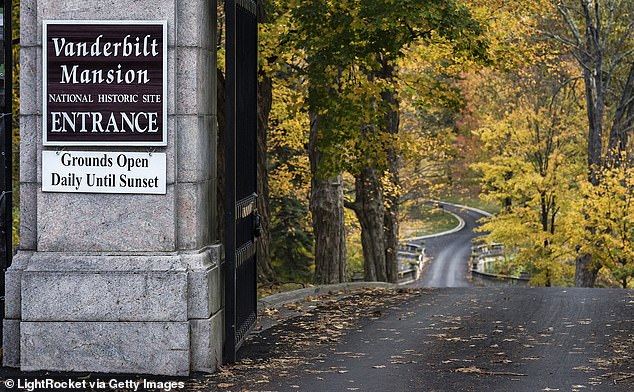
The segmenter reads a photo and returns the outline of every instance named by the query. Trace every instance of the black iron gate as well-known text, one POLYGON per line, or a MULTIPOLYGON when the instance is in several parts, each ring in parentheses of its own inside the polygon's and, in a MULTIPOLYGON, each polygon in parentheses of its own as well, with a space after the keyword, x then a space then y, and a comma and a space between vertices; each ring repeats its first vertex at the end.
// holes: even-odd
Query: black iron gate
POLYGON ((4 0, 0 5, 2 9, 2 19, 3 25, 1 30, 0 45, 0 105, 2 111, 0 117, 0 249, 0 295, 2 295, 0 317, 4 319, 4 294, 5 284, 4 271, 10 266, 13 255, 12 232, 13 225, 12 204, 12 173, 13 169, 12 162, 12 91, 12 26, 11 22, 12 10, 12 0, 4 0))
POLYGON ((256 206, 257 198, 257 13, 257 3, 253 0, 226 0, 225 5, 226 27, 226 86, 225 97, 226 101, 225 114, 226 118, 225 143, 225 333, 224 362, 234 362, 237 351, 256 321, 257 315, 256 260, 256 238, 259 232, 259 219, 256 206))

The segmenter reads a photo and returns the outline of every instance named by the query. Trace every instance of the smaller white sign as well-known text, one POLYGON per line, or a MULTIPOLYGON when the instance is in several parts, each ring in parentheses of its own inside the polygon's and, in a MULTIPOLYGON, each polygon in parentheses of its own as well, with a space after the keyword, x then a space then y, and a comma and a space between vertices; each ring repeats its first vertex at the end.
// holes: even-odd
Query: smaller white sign
POLYGON ((110 152, 58 151, 43 151, 42 160, 42 190, 46 192, 89 193, 153 194, 166 194, 166 153, 110 152))

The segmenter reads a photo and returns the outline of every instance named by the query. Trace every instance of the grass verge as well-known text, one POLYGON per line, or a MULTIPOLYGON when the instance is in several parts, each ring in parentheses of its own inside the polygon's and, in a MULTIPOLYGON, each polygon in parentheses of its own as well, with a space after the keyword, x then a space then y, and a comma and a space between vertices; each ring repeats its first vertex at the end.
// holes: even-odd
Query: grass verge
POLYGON ((400 224, 400 238, 406 238, 417 237, 435 234, 450 230, 459 225, 459 220, 454 216, 446 212, 441 209, 426 205, 414 205, 405 207, 405 212, 400 224))

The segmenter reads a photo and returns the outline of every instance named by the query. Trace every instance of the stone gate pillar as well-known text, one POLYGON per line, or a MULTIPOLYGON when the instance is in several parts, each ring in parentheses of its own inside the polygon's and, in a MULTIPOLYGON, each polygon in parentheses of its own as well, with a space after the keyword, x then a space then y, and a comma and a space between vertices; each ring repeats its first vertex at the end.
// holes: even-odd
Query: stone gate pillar
POLYGON ((222 312, 221 246, 217 237, 216 194, 216 59, 215 50, 216 2, 207 0, 21 0, 20 113, 21 152, 20 157, 20 249, 6 275, 6 317, 3 322, 4 365, 26 370, 82 371, 186 375, 191 371, 213 371, 222 357, 222 312), (116 20, 115 35, 107 33, 82 47, 66 45, 77 30, 99 31, 101 24, 116 20), (162 35, 150 36, 144 27, 132 27, 126 40, 126 25, 142 25, 145 20, 166 24, 166 70, 161 74, 162 35), (98 94, 117 93, 117 85, 126 103, 115 108, 130 117, 123 120, 119 112, 113 119, 98 106, 107 100, 98 94), (139 101, 164 87, 166 93, 155 106, 142 106, 139 101), (55 44, 43 45, 43 32, 46 25, 57 34, 55 44), (70 85, 76 97, 46 95, 45 89, 57 93, 70 85), (165 130, 166 141, 146 142, 146 135, 165 130), (84 143, 84 134, 94 134, 104 143, 84 143), (76 27, 65 30, 54 24, 81 21, 76 27), (156 63, 156 69, 144 73, 145 60, 156 63), (135 56, 142 61, 136 69, 128 61, 135 56), (122 134, 139 136, 128 144, 122 134), (55 80, 54 72, 62 72, 61 80, 55 80), (162 122, 162 100, 167 115, 162 122))

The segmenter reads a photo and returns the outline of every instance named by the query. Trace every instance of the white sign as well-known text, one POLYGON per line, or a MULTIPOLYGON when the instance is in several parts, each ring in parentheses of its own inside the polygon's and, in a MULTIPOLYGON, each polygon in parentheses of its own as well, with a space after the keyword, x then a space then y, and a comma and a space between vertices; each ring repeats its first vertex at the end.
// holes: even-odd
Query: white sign
POLYGON ((58 151, 43 151, 42 160, 42 191, 47 192, 94 193, 151 194, 166 194, 166 153, 108 152, 58 151))

